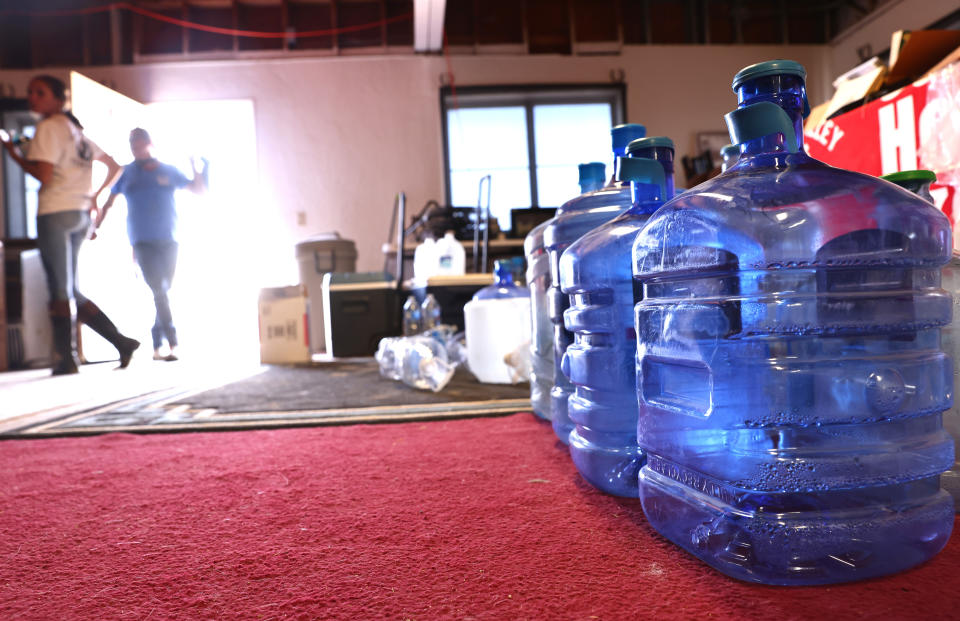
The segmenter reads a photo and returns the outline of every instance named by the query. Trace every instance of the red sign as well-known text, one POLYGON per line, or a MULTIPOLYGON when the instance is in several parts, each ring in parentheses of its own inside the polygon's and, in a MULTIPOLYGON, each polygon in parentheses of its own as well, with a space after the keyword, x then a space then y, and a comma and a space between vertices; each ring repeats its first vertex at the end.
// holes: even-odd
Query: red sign
POLYGON ((847 113, 826 121, 805 131, 805 148, 810 155, 831 165, 876 176, 905 170, 928 169, 937 173, 938 181, 930 187, 936 204, 954 223, 954 249, 960 249, 960 144, 960 63, 955 63, 932 75, 847 113))

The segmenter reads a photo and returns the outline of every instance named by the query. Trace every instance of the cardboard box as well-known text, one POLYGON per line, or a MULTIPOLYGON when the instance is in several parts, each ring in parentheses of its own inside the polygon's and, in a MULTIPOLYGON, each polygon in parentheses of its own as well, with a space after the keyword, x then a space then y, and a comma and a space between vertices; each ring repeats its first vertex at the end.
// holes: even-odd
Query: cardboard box
POLYGON ((894 86, 906 80, 915 80, 921 77, 960 45, 960 31, 952 30, 934 30, 904 31, 896 31, 892 36, 888 69, 883 83, 888 86, 894 86))
POLYGON ((263 364, 281 364, 304 363, 311 361, 308 306, 307 299, 302 287, 298 286, 268 288, 261 290, 258 304, 259 309, 260 357, 263 364))
POLYGON ((878 57, 873 57, 836 78, 833 83, 834 93, 830 100, 824 104, 820 114, 828 118, 838 111, 859 102, 868 101, 883 90, 902 86, 905 82, 918 80, 926 74, 936 72, 960 57, 960 30, 931 30, 909 31, 901 30, 893 33, 891 40, 890 55, 887 63, 883 63, 878 57))

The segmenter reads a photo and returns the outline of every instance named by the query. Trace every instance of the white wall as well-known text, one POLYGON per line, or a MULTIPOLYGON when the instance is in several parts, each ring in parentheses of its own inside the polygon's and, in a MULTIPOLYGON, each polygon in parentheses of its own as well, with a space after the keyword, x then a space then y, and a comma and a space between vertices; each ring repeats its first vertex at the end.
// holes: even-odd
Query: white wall
MULTIPOLYGON (((387 242, 393 196, 398 190, 406 191, 410 208, 417 209, 429 199, 443 200, 443 165, 439 91, 441 74, 448 70, 445 59, 435 56, 394 56, 178 63, 83 69, 85 73, 142 102, 246 98, 254 100, 261 183, 264 189, 261 208, 264 218, 281 218, 291 242, 318 232, 336 230, 358 244, 360 270, 376 270, 382 267, 381 243, 387 242), (305 214, 305 224, 298 224, 298 212, 305 214)), ((453 56, 452 65, 457 85, 609 82, 611 70, 623 69, 627 86, 627 121, 645 123, 650 135, 668 135, 676 142, 678 156, 695 153, 697 132, 726 130, 721 116, 736 106, 730 83, 735 72, 748 64, 775 58, 790 58, 806 65, 812 104, 828 97, 827 46, 630 46, 617 56, 570 57, 552 56, 453 56)), ((0 83, 11 84, 20 97, 32 72, 0 71, 0 83)))

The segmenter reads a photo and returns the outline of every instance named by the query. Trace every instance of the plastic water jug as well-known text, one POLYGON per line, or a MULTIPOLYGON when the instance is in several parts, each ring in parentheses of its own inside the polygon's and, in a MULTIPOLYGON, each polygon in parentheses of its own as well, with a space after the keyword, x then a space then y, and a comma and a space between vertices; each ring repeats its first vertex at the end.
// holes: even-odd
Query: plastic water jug
POLYGON ((601 162, 592 162, 590 163, 579 164, 578 168, 579 176, 579 185, 582 193, 585 193, 601 189, 605 184, 605 165, 601 162))
POLYGON ((553 384, 554 367, 553 350, 553 334, 547 307, 547 291, 550 282, 549 259, 543 244, 543 232, 551 220, 547 220, 531 230, 524 241, 524 252, 527 264, 526 278, 527 286, 530 292, 531 318, 531 370, 530 374, 531 406, 537 416, 546 420, 550 420, 550 394, 553 384))
POLYGON ((464 307, 464 314, 468 361, 470 370, 481 383, 513 383, 513 375, 505 361, 505 357, 530 341, 530 292, 515 284, 507 262, 495 261, 494 284, 480 289, 464 307))
POLYGON ((434 255, 436 258, 436 264, 435 275, 463 275, 466 271, 465 251, 463 246, 454 236, 454 231, 447 231, 442 239, 437 241, 434 247, 434 255))
MULTIPOLYGON (((942 287, 953 296, 953 321, 943 329, 941 342, 944 351, 950 355, 954 363, 953 370, 953 405, 943 416, 943 426, 955 441, 955 458, 953 466, 941 476, 941 485, 954 498, 955 512, 960 511, 960 460, 957 455, 956 445, 960 440, 960 403, 957 399, 957 393, 960 388, 960 315, 960 254, 954 251, 950 261, 942 272, 942 287)), ((936 174, 928 170, 912 170, 888 174, 881 177, 908 190, 932 204, 933 198, 930 193, 930 184, 936 180, 936 174)))
MULTIPOLYGON (((560 361, 574 337, 564 326, 563 313, 569 306, 569 297, 560 290, 559 271, 560 258, 564 250, 584 234, 623 212, 632 205, 630 183, 621 181, 618 174, 617 180, 600 190, 582 195, 570 200, 559 208, 555 217, 549 221, 543 232, 544 247, 549 257, 550 275, 550 285, 547 291, 547 307, 550 322, 553 328, 554 375, 551 393, 551 422, 557 436, 565 445, 569 440, 569 434, 573 426, 568 414, 568 398, 573 392, 573 386, 560 369, 560 361)), ((632 140, 643 137, 645 130, 641 125, 621 125, 612 129, 613 144, 617 162, 615 167, 619 174, 619 168, 626 155, 626 147, 632 140)))
POLYGON ((574 385, 575 390, 568 400, 568 412, 574 427, 570 435, 569 449, 574 463, 581 474, 589 483, 605 492, 626 497, 638 497, 638 473, 643 461, 636 439, 638 406, 636 388, 636 337, 633 317, 634 299, 631 252, 634 240, 641 227, 673 192, 673 143, 666 137, 650 137, 632 141, 627 149, 631 156, 621 162, 620 177, 633 184, 633 206, 622 214, 582 236, 563 253, 560 263, 561 291, 570 296, 571 304, 564 314, 565 327, 576 336, 562 360, 561 369, 574 385))
POLYGON ((953 442, 942 426, 941 415, 951 404, 951 360, 940 350, 940 329, 950 321, 951 297, 940 288, 940 271, 951 255, 950 222, 936 208, 894 185, 867 175, 831 168, 803 152, 802 119, 806 104, 803 66, 790 61, 771 61, 744 68, 733 80, 740 107, 726 116, 733 143, 742 145, 736 166, 665 204, 642 229, 634 246, 634 275, 643 291, 635 316, 638 338, 638 443, 648 456, 639 476, 641 502, 649 523, 666 537, 724 573, 743 580, 775 584, 823 584, 866 578, 903 570, 931 558, 946 544, 954 521, 952 497, 940 488, 940 475, 954 463, 953 442))
MULTIPOLYGON (((547 291, 550 286, 550 258, 544 246, 543 233, 553 218, 533 228, 524 240, 524 252, 527 265, 526 282, 530 292, 531 314, 531 405, 535 415, 547 420, 551 419, 551 393, 554 383, 555 366, 553 340, 553 330, 547 302, 547 291)), ((616 177, 617 158, 626 156, 626 149, 630 141, 645 136, 645 128, 638 124, 627 124, 611 129, 615 171, 608 187, 618 187, 616 177)))
POLYGON ((425 282, 429 278, 435 274, 437 268, 436 245, 436 240, 432 237, 427 237, 415 248, 413 261, 414 279, 421 282, 425 282))

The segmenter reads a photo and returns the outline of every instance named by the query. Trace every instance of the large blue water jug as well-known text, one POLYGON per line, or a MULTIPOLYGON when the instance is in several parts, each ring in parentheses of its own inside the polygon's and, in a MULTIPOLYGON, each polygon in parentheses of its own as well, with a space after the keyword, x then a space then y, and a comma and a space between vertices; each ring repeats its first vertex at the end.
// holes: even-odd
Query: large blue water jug
POLYGON ((569 448, 574 464, 589 483, 607 493, 628 497, 638 497, 638 473, 643 461, 636 438, 638 408, 635 377, 636 339, 634 328, 634 295, 631 254, 634 239, 642 226, 673 192, 673 143, 666 137, 651 137, 632 141, 628 148, 630 156, 621 162, 620 177, 633 184, 633 206, 622 214, 582 236, 562 254, 560 264, 561 290, 570 297, 570 307, 564 313, 565 327, 576 336, 562 360, 561 369, 576 388, 568 400, 568 413, 574 427, 569 437, 569 448))
MULTIPOLYGON (((960 367, 956 362, 960 357, 960 255, 955 250, 950 261, 942 272, 942 287, 953 296, 953 321, 942 330, 941 341, 943 349, 954 361, 953 377, 954 399, 953 405, 943 416, 943 424, 945 429, 952 437, 955 443, 960 442, 960 401, 955 397, 960 386, 960 367)), ((909 170, 889 174, 881 177, 910 191, 928 202, 933 203, 933 198, 930 191, 930 185, 937 180, 936 174, 928 170, 909 170)), ((953 497, 955 512, 960 511, 960 454, 955 449, 955 458, 953 466, 941 476, 941 486, 953 497)))
MULTIPOLYGON (((551 391, 554 385, 555 366, 554 353, 554 326, 551 322, 547 298, 547 292, 551 284, 550 258, 544 245, 544 231, 555 219, 551 219, 535 227, 525 238, 524 249, 527 265, 526 280, 530 293, 532 324, 531 347, 531 377, 530 381, 532 409, 537 416, 547 420, 551 420, 551 391)), ((611 131, 614 160, 614 178, 606 185, 606 189, 621 189, 622 185, 616 181, 616 172, 619 159, 626 156, 626 149, 630 141, 645 136, 645 127, 638 124, 626 124, 614 127, 611 131)))
POLYGON ((663 535, 722 572, 744 580, 776 584, 817 584, 847 581, 896 572, 929 559, 946 544, 954 520, 952 498, 940 488, 940 474, 953 464, 953 442, 942 426, 941 415, 951 404, 951 361, 940 349, 940 328, 950 321, 951 297, 941 289, 941 268, 950 257, 951 237, 948 219, 931 205, 886 181, 828 166, 804 154, 801 122, 806 103, 803 67, 791 61, 772 61, 744 68, 733 80, 740 107, 727 116, 733 143, 741 144, 740 161, 726 172, 682 194, 651 217, 634 246, 634 275, 644 292, 635 315, 638 337, 639 446, 648 456, 640 476, 640 497, 649 523, 663 535))
MULTIPOLYGON (((550 282, 546 295, 548 316, 553 329, 553 347, 554 367, 553 386, 550 393, 550 418, 557 437, 565 444, 569 441, 569 434, 573 426, 568 415, 568 399, 574 388, 560 368, 560 361, 568 346, 573 340, 573 335, 564 327, 563 314, 569 305, 569 297, 560 290, 559 263, 563 251, 584 234, 628 209, 632 204, 630 183, 619 180, 619 174, 615 180, 600 190, 578 196, 562 205, 543 231, 543 243, 549 258, 550 282)), ((611 130, 616 160, 615 171, 619 171, 619 167, 625 158, 627 145, 633 140, 644 137, 646 129, 641 125, 619 125, 611 130)))

